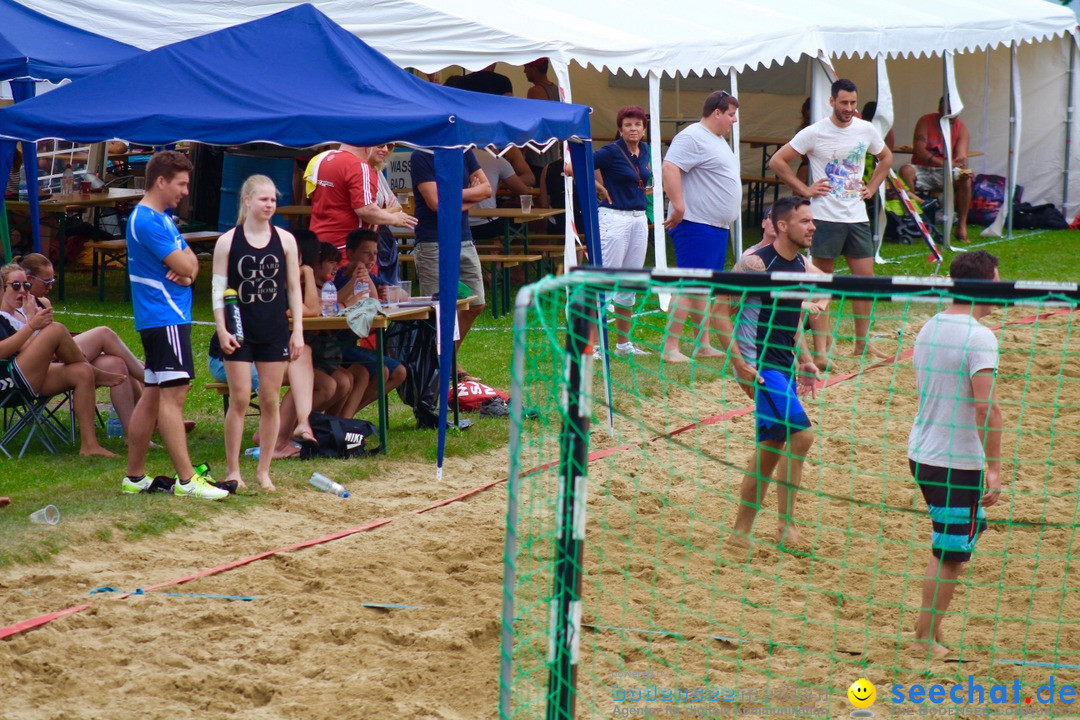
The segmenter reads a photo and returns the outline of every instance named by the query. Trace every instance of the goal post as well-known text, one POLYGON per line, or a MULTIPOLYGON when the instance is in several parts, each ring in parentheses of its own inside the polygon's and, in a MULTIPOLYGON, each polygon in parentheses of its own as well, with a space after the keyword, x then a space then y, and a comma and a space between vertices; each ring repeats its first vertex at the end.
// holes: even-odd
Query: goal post
MULTIPOLYGON (((500 718, 798 716, 845 717, 854 710, 847 688, 863 677, 877 686, 877 715, 918 710, 916 688, 965 686, 1010 687, 995 713, 1016 712, 1040 686, 1080 686, 1080 580, 1071 551, 1080 545, 1080 344, 1076 284, 907 278, 581 269, 522 288, 515 309, 511 425, 499 703, 500 718), (921 328, 952 303, 993 307, 980 324, 994 334, 1000 359, 993 386, 1002 414, 1002 492, 955 582, 953 599, 941 616, 943 658, 913 646, 912 631, 923 609, 927 561, 956 534, 955 508, 915 483, 908 459, 909 432, 920 408, 914 347, 921 328), (803 456, 786 446, 763 454, 756 434, 755 405, 734 378, 729 357, 695 358, 682 366, 660 361, 668 319, 656 306, 659 293, 704 299, 720 295, 767 310, 779 303, 828 297, 828 367, 812 396, 801 397, 813 439, 803 456), (599 304, 618 290, 637 293, 630 334, 650 355, 609 354, 613 435, 608 430, 601 361, 592 359, 599 304), (872 349, 855 356, 851 314, 853 299, 869 301, 872 349), (734 520, 756 481, 759 495, 748 549, 732 541, 734 520), (787 518, 799 528, 797 542, 777 538, 787 518), (777 504, 777 486, 794 496, 789 514, 777 504), (792 467, 801 465, 801 482, 789 482, 792 467), (1013 684, 1028 694, 1014 702, 1013 684)), ((958 340, 944 333, 931 348, 930 365, 958 340)), ((944 432, 971 428, 957 415, 944 432)), ((684 349, 708 320, 685 332, 684 349)))

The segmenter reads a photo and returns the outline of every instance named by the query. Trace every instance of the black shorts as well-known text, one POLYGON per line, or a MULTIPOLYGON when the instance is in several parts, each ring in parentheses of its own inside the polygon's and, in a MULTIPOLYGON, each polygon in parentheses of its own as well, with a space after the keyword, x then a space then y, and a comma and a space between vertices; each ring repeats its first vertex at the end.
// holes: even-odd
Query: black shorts
POLYGON ((147 386, 167 387, 187 385, 195 376, 190 334, 190 324, 153 328, 140 331, 145 357, 145 382, 147 386))
POLYGON ((325 332, 305 332, 305 342, 311 347, 313 366, 314 370, 330 375, 342 365, 342 355, 339 340, 334 334, 325 332))
POLYGON ((16 386, 26 395, 30 397, 38 397, 37 393, 32 387, 17 364, 14 357, 5 362, 0 362, 0 395, 16 386))
POLYGON ((288 362, 290 359, 288 339, 283 342, 256 343, 246 340, 230 355, 223 354, 222 359, 226 362, 288 362))
POLYGON ((986 529, 985 513, 980 503, 983 492, 982 485, 982 471, 945 468, 917 463, 909 459, 909 465, 928 506, 932 524, 931 546, 934 557, 947 561, 966 562, 970 559, 979 534, 986 529))

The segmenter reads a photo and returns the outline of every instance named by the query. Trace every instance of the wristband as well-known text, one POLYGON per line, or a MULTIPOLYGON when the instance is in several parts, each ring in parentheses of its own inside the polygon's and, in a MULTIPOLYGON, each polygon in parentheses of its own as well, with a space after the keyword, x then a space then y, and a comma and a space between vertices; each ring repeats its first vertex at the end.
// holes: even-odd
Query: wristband
POLYGON ((212 279, 211 295, 212 297, 212 310, 220 309, 224 310, 224 293, 227 287, 227 276, 213 274, 212 279))

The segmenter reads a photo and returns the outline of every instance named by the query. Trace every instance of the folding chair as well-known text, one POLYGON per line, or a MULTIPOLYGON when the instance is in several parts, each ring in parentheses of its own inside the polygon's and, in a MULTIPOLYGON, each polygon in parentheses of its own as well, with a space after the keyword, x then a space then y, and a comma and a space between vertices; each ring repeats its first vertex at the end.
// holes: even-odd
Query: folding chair
POLYGON ((0 449, 8 458, 13 457, 8 448, 25 429, 27 433, 18 455, 21 459, 35 435, 49 452, 57 453, 56 441, 73 446, 77 437, 72 402, 72 390, 50 397, 37 396, 28 392, 14 380, 13 358, 0 359, 0 449), (66 422, 60 411, 67 406, 66 422))

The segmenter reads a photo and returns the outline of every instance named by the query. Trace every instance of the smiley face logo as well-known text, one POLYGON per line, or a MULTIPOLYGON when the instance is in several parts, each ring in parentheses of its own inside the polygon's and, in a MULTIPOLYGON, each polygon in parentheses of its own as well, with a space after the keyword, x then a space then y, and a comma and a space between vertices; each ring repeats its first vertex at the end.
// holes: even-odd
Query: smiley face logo
POLYGON ((876 701, 876 689, 872 683, 865 678, 860 678, 851 685, 848 690, 848 696, 849 700, 854 707, 862 709, 870 707, 876 701))

